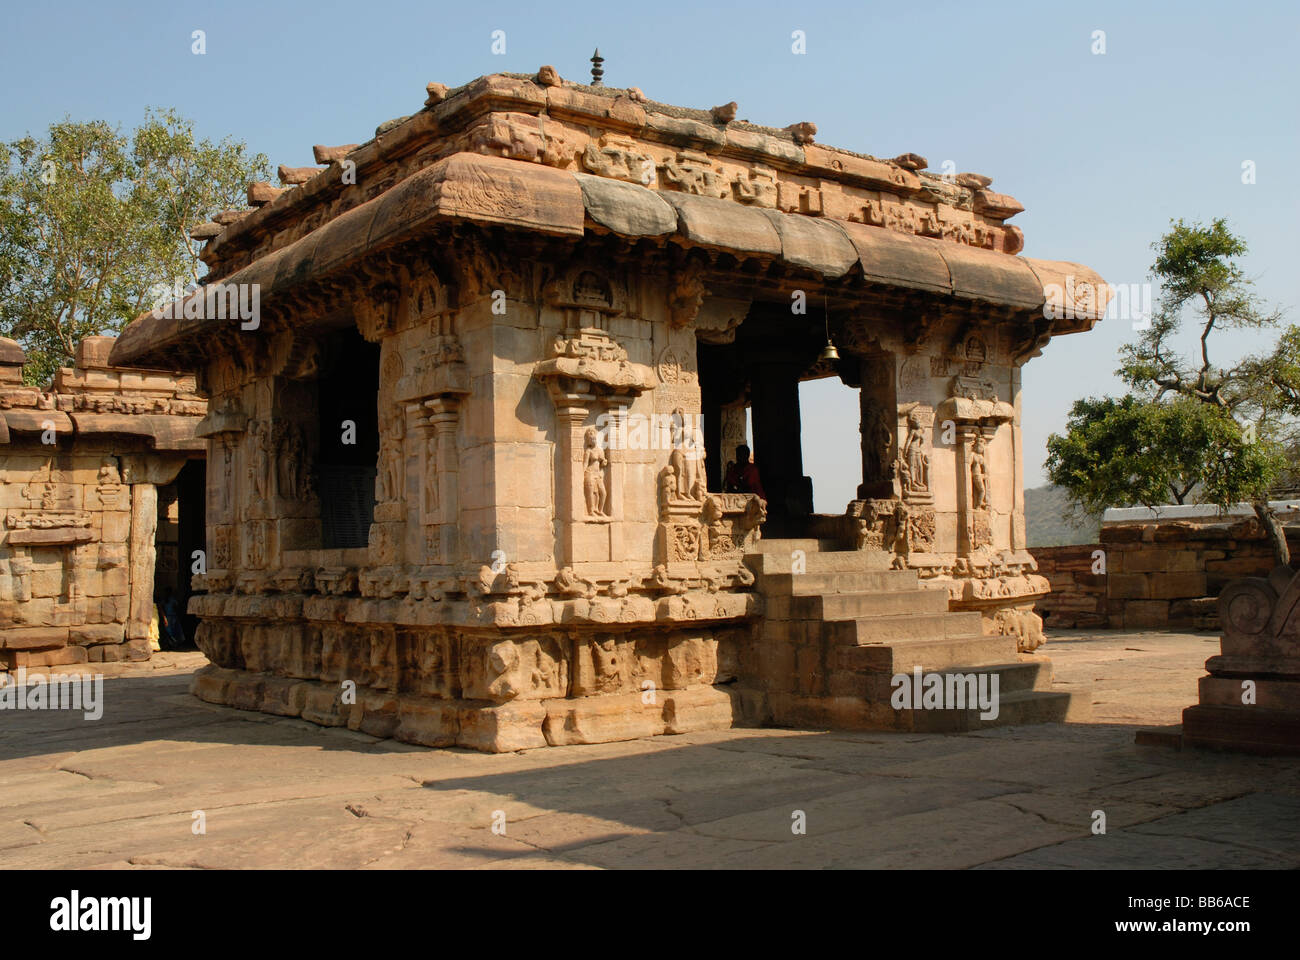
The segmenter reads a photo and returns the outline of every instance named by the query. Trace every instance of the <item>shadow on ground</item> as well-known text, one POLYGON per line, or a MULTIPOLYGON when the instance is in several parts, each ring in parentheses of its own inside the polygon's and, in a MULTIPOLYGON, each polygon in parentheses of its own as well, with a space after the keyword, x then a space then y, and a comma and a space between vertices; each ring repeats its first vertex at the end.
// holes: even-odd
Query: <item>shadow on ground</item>
POLYGON ((1300 866, 1300 766, 1291 761, 1134 746, 1136 724, 1106 723, 1012 727, 951 736, 744 729, 498 755, 414 747, 347 731, 204 704, 188 695, 189 675, 106 678, 105 713, 96 723, 62 712, 3 711, 0 720, 0 865, 87 867, 691 867, 695 868, 944 867, 1289 868, 1300 866), (201 810, 206 832, 192 832, 201 810), (1102 813, 1106 833, 1093 833, 1102 813))

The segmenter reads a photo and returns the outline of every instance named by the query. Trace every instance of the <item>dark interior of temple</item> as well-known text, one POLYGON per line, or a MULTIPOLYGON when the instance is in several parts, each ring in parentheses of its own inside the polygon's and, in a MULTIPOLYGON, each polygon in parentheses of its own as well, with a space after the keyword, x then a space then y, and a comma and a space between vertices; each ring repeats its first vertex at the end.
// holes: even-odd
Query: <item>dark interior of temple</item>
POLYGON ((376 466, 379 450, 379 430, 376 400, 379 390, 380 345, 369 343, 351 326, 341 329, 329 337, 321 374, 317 381, 317 452, 314 481, 321 500, 321 546, 326 549, 366 547, 373 515, 376 466))

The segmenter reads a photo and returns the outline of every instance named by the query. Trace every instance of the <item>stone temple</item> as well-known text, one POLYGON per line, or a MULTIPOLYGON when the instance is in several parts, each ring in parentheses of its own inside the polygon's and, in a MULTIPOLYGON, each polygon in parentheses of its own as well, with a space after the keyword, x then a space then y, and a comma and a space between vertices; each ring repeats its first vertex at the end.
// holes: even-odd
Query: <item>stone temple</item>
POLYGON ((1024 545, 1020 369, 1053 336, 1089 330, 1105 309, 1104 283, 1085 266, 1021 257, 1020 204, 978 174, 934 175, 914 153, 884 161, 815 143, 812 122, 771 129, 736 120, 735 104, 699 111, 650 102, 640 91, 566 82, 547 66, 535 76, 492 74, 455 89, 431 83, 421 112, 382 125, 367 144, 316 149, 317 168, 280 168, 285 189, 253 184, 252 207, 201 226, 209 291, 136 319, 114 344, 113 364, 195 371, 210 406, 196 433, 207 442, 206 573, 194 579, 198 644, 213 663, 197 675, 193 692, 205 700, 418 742, 500 751, 762 724, 936 730, 1086 716, 1089 696, 1055 690, 1032 603, 1048 589, 1024 545), (801 460, 800 381, 835 376, 860 392, 861 476, 856 498, 836 513, 816 514, 801 460), (914 670, 998 676, 1002 702, 996 722, 969 710, 894 709, 889 678, 914 670), (724 467, 748 438, 765 495, 723 491, 724 467), (257 317, 211 310, 213 287, 226 299, 256 290, 257 317))
POLYGON ((190 557, 204 545, 204 442, 194 432, 208 410, 193 374, 115 368, 108 363, 113 337, 87 337, 78 344, 73 366, 60 369, 44 389, 23 382, 24 353, 15 341, 0 338, 0 674, 17 669, 148 658, 154 601, 170 593, 183 602, 190 592, 190 557))

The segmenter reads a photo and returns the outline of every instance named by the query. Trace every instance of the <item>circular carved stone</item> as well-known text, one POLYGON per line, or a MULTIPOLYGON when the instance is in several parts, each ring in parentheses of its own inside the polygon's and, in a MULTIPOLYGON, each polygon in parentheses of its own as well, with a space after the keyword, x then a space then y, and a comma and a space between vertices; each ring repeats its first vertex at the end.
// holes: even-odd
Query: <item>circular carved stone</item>
POLYGON ((1221 622, 1225 633, 1252 636, 1261 633, 1268 625, 1276 598, 1266 581, 1254 577, 1229 584, 1222 592, 1219 603, 1221 622))

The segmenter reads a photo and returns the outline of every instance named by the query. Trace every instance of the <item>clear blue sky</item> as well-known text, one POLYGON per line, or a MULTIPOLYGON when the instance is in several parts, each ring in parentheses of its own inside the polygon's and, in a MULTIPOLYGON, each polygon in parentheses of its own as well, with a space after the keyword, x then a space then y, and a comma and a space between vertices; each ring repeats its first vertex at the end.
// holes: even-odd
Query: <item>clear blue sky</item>
MULTIPOLYGON (((817 122, 821 142, 886 157, 909 151, 994 178, 994 189, 1015 195, 1028 209, 1013 221, 1026 233, 1026 255, 1085 262, 1113 284, 1144 282, 1152 256, 1149 246, 1174 217, 1203 220, 1225 215, 1252 247, 1246 263, 1261 292, 1300 322, 1297 162, 1300 157, 1300 5, 1294 2, 890 3, 526 3, 259 2, 8 2, 0 35, 0 140, 40 132, 62 116, 135 125, 147 106, 175 106, 207 137, 235 135, 276 163, 309 164, 312 145, 365 141, 380 122, 419 110, 429 80, 455 86, 481 74, 554 65, 563 77, 586 80, 593 46, 606 57, 606 84, 641 87, 652 99, 704 108, 735 99, 745 120, 780 126, 805 119, 817 122), (206 55, 191 54, 191 32, 206 30, 206 55), (791 54, 791 32, 806 33, 807 55, 791 54), (507 53, 492 55, 491 32, 506 31, 507 53), (1255 161, 1257 183, 1241 183, 1241 164, 1255 161), (1106 54, 1092 54, 1094 30, 1105 30, 1106 54)), ((1133 334, 1128 323, 1114 320, 1087 334, 1056 340, 1025 369, 1026 485, 1040 484, 1045 441, 1078 396, 1116 391, 1116 348, 1133 334)), ((856 405, 848 394, 816 385, 804 391, 805 457, 821 510, 839 510, 858 481, 856 405)))

